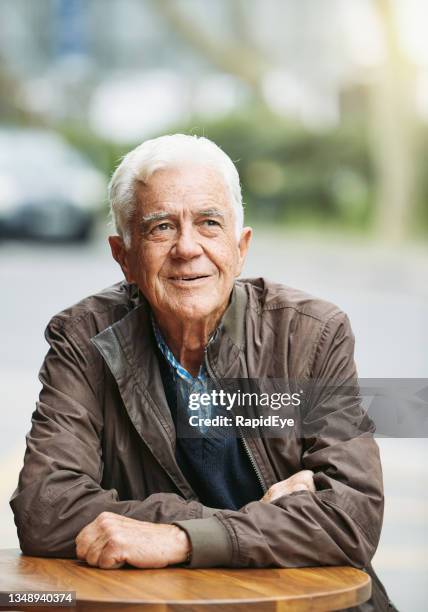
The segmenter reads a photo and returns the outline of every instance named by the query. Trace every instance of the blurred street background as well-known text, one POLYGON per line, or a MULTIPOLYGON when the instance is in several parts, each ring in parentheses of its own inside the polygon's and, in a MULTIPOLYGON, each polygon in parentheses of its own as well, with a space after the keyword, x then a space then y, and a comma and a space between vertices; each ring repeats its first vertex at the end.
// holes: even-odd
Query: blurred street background
MULTIPOLYGON (((356 356, 360 377, 428 378, 428 35, 428 3, 422 0, 131 0, 1 0, 0 7, 0 379, 2 418, 0 453, 0 547, 16 547, 18 543, 8 500, 17 481, 39 386, 37 373, 47 348, 42 333, 51 316, 85 296, 121 279, 121 274, 108 252, 107 179, 122 155, 144 139, 171 132, 205 135, 215 141, 236 161, 242 183, 248 223, 255 227, 255 237, 244 275, 262 276, 297 287, 336 303, 349 314, 356 337, 356 356)), ((422 612, 428 608, 428 440, 383 438, 379 440, 383 463, 386 499, 384 530, 373 564, 399 611, 422 612)))

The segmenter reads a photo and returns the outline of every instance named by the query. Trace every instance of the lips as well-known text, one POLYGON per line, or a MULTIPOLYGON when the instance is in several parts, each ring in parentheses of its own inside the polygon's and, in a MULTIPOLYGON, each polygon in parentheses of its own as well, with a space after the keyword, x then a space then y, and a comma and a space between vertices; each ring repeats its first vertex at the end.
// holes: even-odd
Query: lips
POLYGON ((202 274, 189 274, 187 275, 180 275, 170 276, 169 279, 175 281, 187 281, 189 282, 206 278, 210 275, 202 274))

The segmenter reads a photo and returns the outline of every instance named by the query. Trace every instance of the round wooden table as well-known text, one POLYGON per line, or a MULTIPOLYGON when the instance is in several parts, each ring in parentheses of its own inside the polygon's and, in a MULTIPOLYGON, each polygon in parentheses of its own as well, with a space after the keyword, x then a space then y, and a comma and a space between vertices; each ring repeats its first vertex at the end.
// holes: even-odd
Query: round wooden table
POLYGON ((116 570, 102 570, 73 559, 53 559, 24 556, 17 550, 0 550, 0 591, 76 591, 77 608, 28 606, 16 605, 12 607, 3 604, 4 594, 0 610, 36 610, 40 612, 58 610, 77 609, 83 611, 170 612, 210 612, 214 610, 228 612, 284 612, 291 612, 339 610, 357 605, 367 600, 371 593, 371 578, 365 573, 350 567, 329 567, 290 569, 198 569, 170 568, 158 570, 142 570, 129 567, 116 570))

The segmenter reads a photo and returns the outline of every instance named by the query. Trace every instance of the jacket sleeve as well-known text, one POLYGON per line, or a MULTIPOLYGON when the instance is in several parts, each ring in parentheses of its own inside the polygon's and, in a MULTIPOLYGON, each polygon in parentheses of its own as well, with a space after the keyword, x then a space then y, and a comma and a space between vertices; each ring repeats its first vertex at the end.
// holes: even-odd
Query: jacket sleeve
POLYGON ((116 489, 105 490, 101 487, 102 463, 101 445, 103 422, 98 380, 100 375, 90 354, 84 351, 75 338, 65 333, 61 324, 54 319, 47 328, 46 335, 50 347, 39 374, 42 389, 32 419, 32 427, 26 438, 27 446, 17 488, 13 494, 10 503, 14 516, 21 548, 24 554, 46 556, 75 557, 75 538, 80 530, 105 510, 140 520, 159 523, 170 523, 176 520, 209 516, 214 511, 195 500, 188 501, 173 493, 156 493, 143 500, 120 501, 116 489))
POLYGON ((192 566, 222 565, 236 567, 292 567, 330 565, 366 566, 375 552, 380 534, 383 515, 383 497, 382 476, 378 448, 373 438, 373 424, 362 408, 358 391, 357 376, 353 357, 354 339, 347 316, 340 312, 333 316, 322 329, 313 361, 311 380, 316 382, 303 416, 304 450, 301 459, 301 469, 311 469, 315 474, 316 493, 302 491, 283 496, 272 503, 254 501, 237 511, 222 510, 207 518, 177 522, 189 535, 193 547, 192 566), (219 550, 221 539, 218 534, 220 524, 227 537, 219 550), (214 548, 210 532, 214 534, 217 544, 214 548))

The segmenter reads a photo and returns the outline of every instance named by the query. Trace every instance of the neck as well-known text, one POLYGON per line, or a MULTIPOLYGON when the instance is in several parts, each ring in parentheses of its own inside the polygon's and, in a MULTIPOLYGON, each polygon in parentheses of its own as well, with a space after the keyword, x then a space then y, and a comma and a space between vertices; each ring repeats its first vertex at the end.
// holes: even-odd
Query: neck
POLYGON ((173 320, 169 317, 160 313, 155 313, 157 323, 162 333, 169 348, 179 362, 192 376, 196 376, 204 359, 204 352, 210 337, 216 328, 224 311, 225 310, 210 317, 198 320, 173 320))

